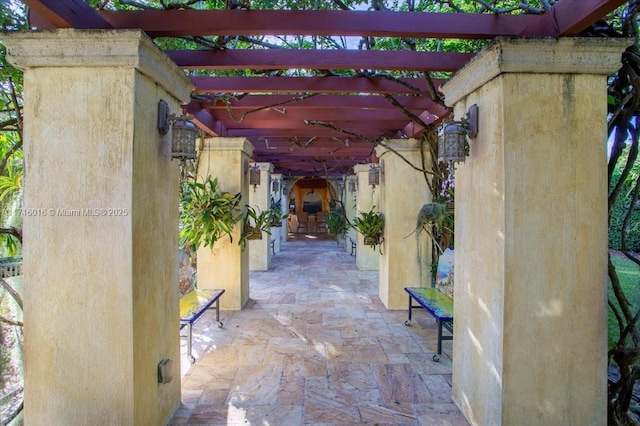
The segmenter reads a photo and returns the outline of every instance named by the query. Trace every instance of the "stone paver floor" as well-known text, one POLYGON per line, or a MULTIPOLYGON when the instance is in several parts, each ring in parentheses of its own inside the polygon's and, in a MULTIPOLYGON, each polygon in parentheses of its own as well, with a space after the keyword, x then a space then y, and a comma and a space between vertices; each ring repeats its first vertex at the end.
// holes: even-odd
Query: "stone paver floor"
POLYGON ((407 311, 387 311, 378 297, 378 272, 358 270, 353 257, 334 241, 299 239, 282 243, 282 250, 273 257, 271 271, 250 273, 250 300, 242 311, 223 311, 220 315, 225 327, 217 328, 214 311, 207 312, 194 326, 194 354, 198 360, 192 365, 187 362, 184 340, 182 346, 182 402, 169 424, 246 425, 268 426, 390 424, 397 425, 469 425, 451 399, 451 342, 444 342, 444 353, 439 363, 431 361, 436 349, 436 323, 427 313, 416 311, 411 327, 404 326, 407 311))

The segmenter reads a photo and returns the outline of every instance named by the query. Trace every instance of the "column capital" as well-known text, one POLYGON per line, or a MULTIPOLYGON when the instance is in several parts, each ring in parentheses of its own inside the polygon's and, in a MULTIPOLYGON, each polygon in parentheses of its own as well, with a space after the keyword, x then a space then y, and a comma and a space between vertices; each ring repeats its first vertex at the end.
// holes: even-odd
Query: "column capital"
POLYGON ((621 65, 621 53, 633 43, 633 39, 593 38, 559 38, 531 39, 499 37, 486 46, 446 83, 439 89, 444 93, 447 105, 451 106, 495 77, 503 73, 580 74, 599 74, 608 75, 618 70, 621 65))
POLYGON ((420 150, 420 141, 414 138, 409 138, 407 139, 391 139, 384 141, 384 144, 381 144, 376 147, 375 150, 377 157, 380 158, 387 152, 400 151, 413 151, 420 150))
POLYGON ((368 172, 371 167, 371 164, 357 164, 353 166, 353 170, 355 174, 357 174, 363 172, 368 172))
POLYGON ((213 137, 211 138, 206 138, 204 142, 203 151, 209 150, 228 151, 238 150, 243 152, 250 157, 253 155, 254 147, 246 138, 238 137, 213 137))
POLYGON ((272 163, 264 162, 253 162, 255 163, 252 163, 258 167, 260 171, 265 171, 271 173, 274 169, 274 167, 272 163))
POLYGON ((188 102, 190 93, 195 86, 180 68, 165 54, 161 51, 145 33, 139 30, 92 30, 59 29, 34 32, 16 32, 4 34, 3 42, 7 49, 7 60, 21 70, 43 67, 131 67, 148 76, 160 85, 177 99, 184 103, 188 102))

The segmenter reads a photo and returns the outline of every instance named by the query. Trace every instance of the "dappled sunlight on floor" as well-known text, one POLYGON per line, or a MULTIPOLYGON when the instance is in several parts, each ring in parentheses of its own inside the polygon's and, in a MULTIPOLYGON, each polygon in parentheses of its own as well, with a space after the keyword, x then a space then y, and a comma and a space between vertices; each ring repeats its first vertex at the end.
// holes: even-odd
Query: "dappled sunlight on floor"
POLYGON ((186 358, 186 344, 182 344, 182 403, 169 424, 247 425, 362 424, 442 425, 468 425, 451 399, 451 342, 445 343, 441 363, 430 360, 437 348, 436 323, 427 313, 414 312, 414 323, 409 327, 405 326, 407 311, 387 311, 378 297, 378 271, 359 271, 352 257, 332 237, 307 238, 315 234, 296 234, 272 259, 272 270, 250 273, 250 300, 242 311, 220 313, 224 328, 217 328, 214 311, 207 312, 194 326, 193 352, 197 362, 191 365, 186 358))

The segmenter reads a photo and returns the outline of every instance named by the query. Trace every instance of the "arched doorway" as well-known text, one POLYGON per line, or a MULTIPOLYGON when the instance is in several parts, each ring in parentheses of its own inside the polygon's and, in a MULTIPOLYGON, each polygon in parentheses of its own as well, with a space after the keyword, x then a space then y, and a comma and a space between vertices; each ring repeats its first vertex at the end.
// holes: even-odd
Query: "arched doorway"
POLYGON ((326 233, 327 229, 324 221, 324 217, 338 197, 336 190, 333 184, 325 178, 313 177, 308 177, 297 180, 292 186, 289 192, 289 231, 293 233, 326 233))

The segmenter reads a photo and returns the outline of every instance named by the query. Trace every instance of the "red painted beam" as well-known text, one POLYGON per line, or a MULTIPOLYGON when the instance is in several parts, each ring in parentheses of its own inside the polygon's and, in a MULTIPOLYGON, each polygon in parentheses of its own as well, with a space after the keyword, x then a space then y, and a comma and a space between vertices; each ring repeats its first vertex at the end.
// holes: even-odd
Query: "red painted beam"
POLYGON ((169 36, 243 35, 248 36, 273 35, 342 36, 356 36, 426 38, 488 39, 498 36, 516 36, 536 19, 536 15, 509 15, 376 11, 280 10, 146 10, 144 11, 104 11, 100 14, 116 28, 140 28, 152 37, 169 36))
MULTIPOLYGON (((441 105, 438 104, 434 104, 418 116, 426 125, 437 125, 450 114, 450 111, 441 105)), ((415 121, 409 123, 402 129, 402 133, 408 137, 417 137, 423 134, 426 129, 415 121)))
MULTIPOLYGON (((241 122, 237 122, 229 120, 222 122, 228 131, 244 129, 302 129, 314 127, 319 127, 316 125, 306 124, 303 119, 297 120, 245 120, 241 122)), ((381 131, 394 129, 399 130, 403 128, 409 120, 408 118, 401 121, 396 120, 375 122, 368 120, 354 121, 347 116, 340 120, 332 120, 331 123, 338 128, 365 129, 381 129, 381 131)), ((309 117, 310 121, 314 117, 309 117)))
MULTIPOLYGON (((265 77, 191 77, 192 82, 196 85, 194 92, 199 93, 231 93, 254 92, 305 93, 344 93, 348 92, 365 93, 376 93, 415 94, 415 89, 427 91, 426 81, 421 78, 402 78, 400 82, 377 77, 345 77, 337 76, 315 77, 265 77)), ((439 88, 446 80, 438 79, 433 79, 434 86, 439 88)))
POLYGON ((556 37, 561 36, 572 36, 576 35, 623 4, 627 2, 626 0, 558 0, 551 9, 538 17, 535 21, 523 28, 520 35, 529 37, 538 36, 556 37))
MULTIPOLYGON (((253 111, 246 109, 232 111, 233 117, 232 118, 227 110, 219 110, 215 113, 215 117, 219 120, 231 122, 238 122, 239 119, 244 123, 259 121, 275 120, 288 122, 295 121, 300 121, 308 119, 319 120, 343 120, 347 119, 353 121, 365 120, 374 121, 406 121, 410 119, 406 114, 399 110, 369 110, 342 108, 338 107, 334 109, 302 109, 300 108, 287 110, 285 106, 277 109, 266 109, 258 111, 253 111)), ((420 114, 423 111, 419 111, 416 115, 420 114)))
POLYGON ((356 149, 343 147, 335 147, 332 149, 316 147, 314 145, 311 147, 300 149, 295 149, 292 151, 276 151, 255 148, 263 158, 270 159, 286 160, 291 161, 296 161, 301 158, 325 157, 332 158, 340 158, 363 157, 370 155, 373 146, 370 144, 367 146, 363 146, 356 149))
MULTIPOLYGON (((393 104, 381 96, 335 95, 320 95, 298 100, 294 96, 286 95, 248 95, 238 99, 229 98, 229 108, 233 109, 238 108, 245 108, 252 109, 268 107, 278 104, 277 108, 293 109, 300 108, 327 108, 331 109, 336 108, 351 108, 380 109, 384 110, 397 109, 393 104)), ((414 96, 398 96, 394 97, 407 109, 427 109, 434 102, 427 98, 414 96)), ((224 102, 220 101, 213 104, 202 102, 203 107, 212 110, 227 109, 227 105, 224 102)))
MULTIPOLYGON (((37 16, 37 20, 46 22, 55 28, 97 29, 112 29, 113 27, 95 10, 83 0, 21 0, 23 4, 29 7, 37 16)), ((44 27, 50 28, 50 26, 40 24, 44 27)))
POLYGON ((222 70, 251 69, 271 70, 292 69, 331 69, 386 70, 448 71, 455 71, 465 65, 473 55, 464 53, 435 52, 391 51, 332 50, 271 49, 267 50, 252 50, 248 49, 238 50, 229 49, 216 51, 204 50, 176 50, 166 51, 167 55, 182 69, 197 70, 209 69, 222 70))
MULTIPOLYGON (((265 138, 276 137, 297 137, 301 138, 322 137, 336 137, 340 138, 353 137, 351 134, 321 126, 307 126, 310 128, 300 129, 230 129, 225 136, 236 137, 257 138, 261 137, 265 138)), ((369 129, 365 130, 359 129, 355 129, 361 131, 356 133, 360 136, 376 138, 374 137, 392 136, 389 134, 385 134, 381 135, 376 129, 369 129)), ((348 131, 351 129, 344 129, 348 131)))

